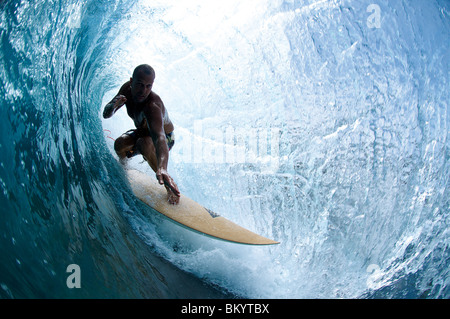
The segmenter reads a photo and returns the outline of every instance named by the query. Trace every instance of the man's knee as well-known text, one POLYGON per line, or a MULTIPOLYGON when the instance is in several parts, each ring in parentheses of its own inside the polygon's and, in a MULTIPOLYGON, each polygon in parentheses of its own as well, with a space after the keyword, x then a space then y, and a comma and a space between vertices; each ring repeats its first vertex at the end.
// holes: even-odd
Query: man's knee
POLYGON ((130 137, 126 135, 123 135, 121 136, 115 140, 114 145, 114 149, 119 156, 119 157, 123 157, 125 156, 127 151, 132 148, 134 143, 133 142, 130 138, 130 137))

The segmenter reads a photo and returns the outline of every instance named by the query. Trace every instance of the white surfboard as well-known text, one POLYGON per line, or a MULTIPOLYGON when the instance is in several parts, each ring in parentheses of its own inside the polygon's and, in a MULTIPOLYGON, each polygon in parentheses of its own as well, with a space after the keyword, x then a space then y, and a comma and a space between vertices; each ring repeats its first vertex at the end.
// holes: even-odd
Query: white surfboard
POLYGON ((212 211, 207 209, 182 194, 178 205, 172 205, 168 203, 167 194, 165 187, 159 184, 156 179, 136 170, 127 170, 127 174, 133 191, 136 196, 150 207, 172 220, 194 231, 219 239, 236 243, 254 245, 264 245, 279 244, 275 241, 264 237, 250 231, 216 214, 212 211))

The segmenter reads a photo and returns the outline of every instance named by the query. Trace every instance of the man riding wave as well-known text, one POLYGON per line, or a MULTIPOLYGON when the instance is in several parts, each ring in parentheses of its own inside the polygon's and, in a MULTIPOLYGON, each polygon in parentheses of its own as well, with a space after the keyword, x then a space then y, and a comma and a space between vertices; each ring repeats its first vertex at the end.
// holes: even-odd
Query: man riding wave
POLYGON ((172 204, 179 204, 180 192, 176 184, 168 173, 167 168, 170 150, 174 144, 174 127, 168 115, 168 113, 160 97, 151 90, 155 79, 155 73, 152 67, 146 64, 143 64, 136 67, 130 80, 123 84, 118 93, 104 108, 103 116, 105 119, 112 117, 117 110, 126 105, 127 113, 134 121, 136 128, 128 131, 115 140, 114 148, 121 162, 124 163, 126 159, 136 155, 141 154, 151 167, 156 174, 157 179, 160 184, 165 186, 168 194, 168 201, 172 204))

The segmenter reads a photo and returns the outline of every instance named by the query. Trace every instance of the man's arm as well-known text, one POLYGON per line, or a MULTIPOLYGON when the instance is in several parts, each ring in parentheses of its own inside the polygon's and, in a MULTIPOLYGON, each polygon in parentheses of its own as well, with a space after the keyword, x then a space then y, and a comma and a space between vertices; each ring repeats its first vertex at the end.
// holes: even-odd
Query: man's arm
POLYGON ((124 105, 127 100, 125 96, 120 94, 120 91, 119 94, 114 97, 105 107, 104 109, 103 116, 106 119, 112 117, 114 113, 124 105))
POLYGON ((125 96, 125 92, 129 89, 130 84, 129 80, 128 82, 124 83, 120 89, 119 90, 118 94, 106 105, 104 109, 103 116, 106 119, 112 117, 117 110, 119 109, 126 103, 127 99, 125 96))
POLYGON ((155 148, 157 160, 157 167, 156 176, 160 185, 164 184, 169 187, 176 196, 181 196, 177 186, 173 180, 168 173, 167 170, 169 155, 169 150, 166 142, 166 138, 163 123, 163 118, 161 109, 154 103, 151 103, 144 111, 145 116, 146 116, 149 129, 155 148))

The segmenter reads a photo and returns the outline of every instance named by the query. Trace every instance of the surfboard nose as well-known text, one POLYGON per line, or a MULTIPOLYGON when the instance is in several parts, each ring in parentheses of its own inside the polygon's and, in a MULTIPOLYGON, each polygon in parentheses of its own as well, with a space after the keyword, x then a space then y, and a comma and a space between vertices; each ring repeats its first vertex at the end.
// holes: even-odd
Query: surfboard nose
POLYGON ((279 244, 279 242, 270 239, 257 234, 217 214, 211 210, 204 207, 186 196, 181 195, 180 201, 178 205, 170 205, 167 200, 167 193, 164 187, 158 184, 156 180, 145 174, 136 170, 127 170, 127 173, 133 193, 142 201, 149 206, 172 221, 188 229, 213 238, 240 244, 255 245, 268 245, 279 244))

